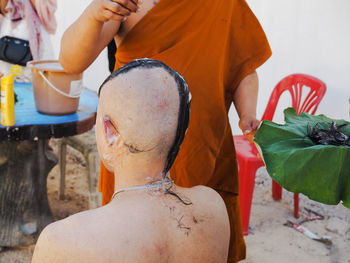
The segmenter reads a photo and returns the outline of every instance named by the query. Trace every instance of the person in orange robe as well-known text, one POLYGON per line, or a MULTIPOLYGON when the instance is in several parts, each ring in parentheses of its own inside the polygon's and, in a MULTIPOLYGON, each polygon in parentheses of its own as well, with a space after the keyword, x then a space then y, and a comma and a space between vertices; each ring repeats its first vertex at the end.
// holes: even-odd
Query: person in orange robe
MULTIPOLYGON (((170 173, 176 184, 185 187, 204 185, 211 187, 220 193, 226 204, 230 220, 231 233, 229 257, 228 262, 235 262, 245 258, 245 246, 242 234, 240 211, 238 196, 238 172, 233 139, 228 117, 229 109, 233 101, 240 118, 240 126, 245 134, 253 133, 260 123, 256 118, 257 82, 256 69, 270 57, 271 51, 264 32, 256 18, 244 0, 222 0, 214 2, 204 1, 199 4, 195 1, 181 1, 161 0, 142 14, 142 6, 149 3, 145 0, 138 13, 129 13, 115 10, 115 21, 124 16, 118 24, 126 25, 116 29, 107 24, 111 16, 101 18, 95 14, 96 19, 105 23, 105 28, 114 28, 117 45, 116 60, 116 69, 135 59, 146 57, 162 61, 182 74, 188 83, 192 96, 190 124, 184 141, 170 173), (134 22, 133 17, 140 13, 142 17, 134 22)), ((85 29, 90 21, 86 17, 89 12, 85 12, 66 33, 63 39, 60 60, 67 71, 73 72, 83 70, 93 61, 94 57, 87 59, 85 53, 97 55, 109 41, 108 37, 98 45, 98 50, 92 50, 91 42, 93 31, 85 29), (85 42, 79 50, 72 47, 69 43, 73 37, 85 42), (74 54, 74 61, 68 57, 74 54)), ((108 171, 102 163, 100 177, 99 189, 102 193, 103 204, 108 203, 114 191, 114 174, 108 171)), ((130 10, 133 2, 122 5, 130 10)), ((106 30, 100 29, 98 37, 106 30)), ((112 0, 120 4, 119 0, 112 0)))

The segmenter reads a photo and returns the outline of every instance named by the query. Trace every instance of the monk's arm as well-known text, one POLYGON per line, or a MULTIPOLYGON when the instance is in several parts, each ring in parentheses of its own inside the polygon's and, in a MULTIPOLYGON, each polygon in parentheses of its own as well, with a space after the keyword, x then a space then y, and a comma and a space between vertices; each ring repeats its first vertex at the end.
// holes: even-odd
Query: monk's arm
POLYGON ((246 135, 254 131, 259 127, 260 121, 256 119, 256 111, 258 92, 258 77, 256 71, 254 71, 243 79, 235 90, 233 96, 233 101, 239 117, 240 118, 239 125, 244 135, 246 135))
POLYGON ((82 15, 65 31, 61 41, 61 47, 59 61, 67 72, 76 73, 84 71, 97 57, 113 38, 118 31, 121 23, 131 12, 136 12, 138 7, 135 3, 138 1, 124 0, 94 0, 84 11, 82 15))

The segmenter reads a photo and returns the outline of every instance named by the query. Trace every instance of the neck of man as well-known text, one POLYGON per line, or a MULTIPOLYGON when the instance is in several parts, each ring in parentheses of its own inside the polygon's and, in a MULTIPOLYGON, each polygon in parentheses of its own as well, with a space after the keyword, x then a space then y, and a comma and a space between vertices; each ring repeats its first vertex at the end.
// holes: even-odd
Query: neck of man
POLYGON ((145 164, 141 161, 134 161, 128 162, 124 161, 114 165, 115 185, 115 191, 117 191, 126 188, 137 186, 147 185, 161 182, 163 179, 162 172, 164 168, 164 162, 155 161, 151 162, 149 161, 145 164))

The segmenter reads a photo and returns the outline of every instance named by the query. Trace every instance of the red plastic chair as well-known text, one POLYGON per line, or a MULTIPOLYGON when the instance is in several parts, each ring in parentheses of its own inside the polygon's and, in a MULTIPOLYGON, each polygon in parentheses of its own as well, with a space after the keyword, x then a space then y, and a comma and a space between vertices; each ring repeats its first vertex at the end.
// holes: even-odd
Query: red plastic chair
MULTIPOLYGON (((320 80, 312 76, 301 74, 294 74, 286 77, 280 81, 274 89, 271 95, 266 109, 262 118, 262 120, 268 120, 272 121, 279 99, 282 93, 289 90, 292 100, 292 107, 296 109, 297 113, 306 112, 314 114, 326 91, 326 85, 320 80), (310 89, 304 100, 302 101, 303 92, 308 92, 303 87, 309 87, 310 89)), ((254 144, 250 143, 242 134, 237 136, 233 136, 235 145, 239 169, 239 194, 241 210, 243 233, 244 235, 248 235, 249 220, 255 180, 255 176, 257 169, 264 165, 259 153, 254 144)), ((274 181, 272 183, 272 195, 275 200, 280 200, 282 197, 282 189, 280 185, 274 181)), ((297 219, 299 216, 299 195, 294 193, 294 215, 297 219)))

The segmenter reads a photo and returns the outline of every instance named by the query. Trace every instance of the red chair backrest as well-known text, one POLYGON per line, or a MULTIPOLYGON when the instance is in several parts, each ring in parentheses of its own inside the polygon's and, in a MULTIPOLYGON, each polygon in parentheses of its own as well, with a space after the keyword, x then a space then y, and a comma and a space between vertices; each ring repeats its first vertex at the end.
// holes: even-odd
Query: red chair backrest
POLYGON ((318 79, 314 77, 308 75, 302 74, 294 74, 288 76, 284 78, 277 84, 272 93, 262 119, 263 120, 268 120, 272 121, 279 99, 282 93, 286 91, 290 92, 292 99, 292 107, 296 109, 297 113, 305 112, 313 114, 316 112, 318 106, 324 95, 326 91, 326 87, 325 83, 318 79), (309 92, 302 102, 303 87, 305 86, 310 88, 309 92))

